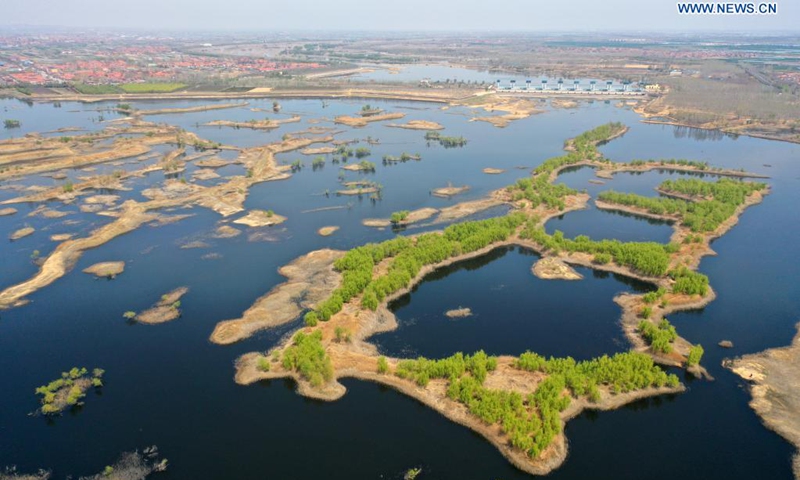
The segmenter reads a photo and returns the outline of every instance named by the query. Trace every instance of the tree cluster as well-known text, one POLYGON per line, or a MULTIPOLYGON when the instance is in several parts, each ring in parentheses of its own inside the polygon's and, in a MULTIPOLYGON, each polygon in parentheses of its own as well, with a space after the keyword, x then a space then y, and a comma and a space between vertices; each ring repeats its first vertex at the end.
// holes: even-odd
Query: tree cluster
POLYGON ((310 334, 299 332, 293 337, 293 344, 283 352, 282 364, 285 369, 300 373, 301 377, 309 381, 313 386, 317 387, 333 378, 333 369, 331 361, 322 344, 322 333, 319 329, 310 334))

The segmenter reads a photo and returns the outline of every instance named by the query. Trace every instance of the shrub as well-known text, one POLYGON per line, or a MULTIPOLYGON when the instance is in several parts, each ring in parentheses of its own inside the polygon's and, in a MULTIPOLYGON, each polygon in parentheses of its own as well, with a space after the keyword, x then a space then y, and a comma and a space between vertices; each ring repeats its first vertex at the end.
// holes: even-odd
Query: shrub
POLYGON ((377 369, 378 373, 382 374, 386 374, 388 372, 389 368, 388 363, 385 357, 386 356, 380 356, 378 359, 378 365, 377 369))
POLYGON ((704 353, 703 345, 693 345, 690 349, 689 353, 687 357, 687 366, 691 366, 698 365, 700 362, 704 353))

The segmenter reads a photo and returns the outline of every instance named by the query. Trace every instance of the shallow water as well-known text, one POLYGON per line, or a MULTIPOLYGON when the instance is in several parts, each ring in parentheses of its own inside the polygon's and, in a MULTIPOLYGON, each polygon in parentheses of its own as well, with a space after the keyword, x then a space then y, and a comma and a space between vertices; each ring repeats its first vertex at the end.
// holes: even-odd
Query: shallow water
MULTIPOLYGON (((407 112, 407 118, 439 121, 448 135, 465 135, 470 144, 458 150, 425 145, 423 132, 388 128, 379 124, 345 131, 336 138, 380 138, 371 158, 378 166, 375 174, 346 173, 347 178, 367 177, 385 186, 382 201, 318 194, 338 187, 338 168, 329 161, 322 170, 311 171, 310 158, 295 152, 278 156, 283 163, 302 157, 308 166, 288 180, 253 186, 245 207, 272 209, 289 220, 273 229, 245 229, 243 235, 225 240, 208 237, 223 219, 215 213, 198 207, 173 212, 195 215, 174 225, 142 228, 85 253, 70 274, 31 296, 30 305, 2 312, 0 319, 0 392, 0 465, 18 465, 21 472, 50 467, 59 478, 97 473, 123 451, 156 444, 172 464, 163 478, 320 478, 399 478, 411 466, 422 466, 425 478, 526 478, 480 437, 399 393, 370 383, 344 380, 349 392, 338 402, 322 403, 296 396, 292 382, 274 381, 241 388, 233 382, 233 361, 244 352, 268 349, 298 325, 299 321, 223 348, 206 340, 218 321, 236 317, 282 279, 276 268, 309 251, 324 247, 345 248, 393 237, 393 232, 361 226, 363 217, 385 217, 395 210, 445 205, 479 197, 516 180, 548 157, 560 154, 564 139, 607 121, 624 121, 632 130, 601 149, 611 159, 686 157, 772 175, 773 193, 742 216, 738 225, 712 246, 719 255, 702 260, 701 271, 708 274, 719 297, 701 312, 677 314, 671 318, 683 336, 706 347, 704 363, 717 381, 689 381, 689 391, 673 398, 654 398, 613 412, 587 413, 567 424, 571 456, 551 478, 583 479, 589 470, 598 478, 673 478, 790 479, 791 446, 763 427, 747 405, 748 395, 741 382, 719 366, 722 358, 788 344, 800 313, 799 250, 800 146, 747 138, 700 139, 665 126, 641 124, 632 112, 597 102, 577 110, 554 110, 498 129, 463 114, 420 103, 370 102, 386 109, 407 112), (51 420, 26 415, 38 407, 33 390, 74 365, 107 369, 102 396, 89 393, 83 410, 51 420), (147 308, 165 292, 183 284, 191 290, 182 300, 182 318, 157 326, 128 324, 121 313, 147 308), (114 280, 97 280, 79 271, 95 262, 125 259, 126 271, 114 280), (448 182, 471 185, 471 191, 448 201, 427 194, 448 182), (384 168, 379 157, 404 151, 420 152, 424 160, 384 168), (314 232, 325 224, 343 227, 329 238, 314 232), (721 339, 731 339, 737 348, 723 351, 714 345, 721 339), (489 166, 507 169, 502 175, 485 175, 480 170, 489 166), (211 245, 200 249, 179 248, 194 239, 211 245), (330 205, 347 209, 302 213, 330 205)), ((455 266, 445 278, 423 282, 396 311, 402 328, 374 339, 388 353, 411 353, 435 356, 482 348, 493 353, 518 353, 526 349, 581 358, 624 350, 613 294, 639 287, 613 277, 597 278, 584 268, 585 280, 573 283, 537 280, 528 271, 536 256, 510 251, 496 259, 486 258, 455 266), (455 321, 442 319, 442 311, 461 305, 472 307, 478 315, 455 321)), ((305 120, 270 132, 202 127, 195 124, 217 119, 248 119, 257 114, 243 108, 152 118, 173 122, 212 140, 244 147, 265 143, 310 126, 308 119, 356 113, 364 102, 329 101, 325 109, 318 100, 281 100, 283 114, 302 112, 305 120)), ((38 229, 32 236, 2 246, 1 286, 7 286, 29 277, 36 269, 29 257, 36 248, 44 255, 55 247, 48 235, 72 230, 82 234, 110 219, 85 212, 50 220, 24 216, 36 206, 16 205, 18 214, 0 218, 0 238, 28 223, 38 229), (83 223, 64 227, 66 218, 83 223)), ((548 223, 547 228, 600 237, 663 240, 670 227, 588 209, 548 223)), ((93 129, 90 112, 66 113, 96 107, 11 104, 27 129, 44 130, 73 126, 93 129)), ((560 179, 593 195, 607 188, 655 195, 652 187, 675 174, 621 175, 601 186, 587 183, 593 172, 583 168, 560 179)), ((164 181, 162 172, 128 183, 134 189, 123 196, 140 200, 138 190, 164 181)), ((141 108, 160 108, 206 104, 171 101, 141 108)), ((271 109, 271 99, 249 105, 271 109)))

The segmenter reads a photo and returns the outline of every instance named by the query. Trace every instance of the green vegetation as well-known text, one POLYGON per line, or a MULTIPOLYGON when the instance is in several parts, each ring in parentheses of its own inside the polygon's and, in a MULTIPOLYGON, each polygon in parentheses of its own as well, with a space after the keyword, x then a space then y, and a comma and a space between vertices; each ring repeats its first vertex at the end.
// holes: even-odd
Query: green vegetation
POLYGON ((658 325, 646 320, 642 320, 639 324, 638 329, 644 338, 652 348, 656 352, 667 354, 672 352, 672 344, 677 338, 677 333, 675 327, 671 325, 667 319, 662 319, 658 325))
POLYGON ((408 210, 401 210, 403 211, 394 212, 392 213, 390 218, 392 223, 396 225, 407 219, 410 213, 408 210))
POLYGON ((659 190, 668 194, 679 194, 698 198, 698 201, 660 197, 656 198, 610 191, 599 193, 598 199, 605 202, 644 209, 649 213, 656 215, 674 215, 680 218, 682 224, 695 232, 713 232, 725 221, 734 215, 736 208, 743 204, 749 195, 767 187, 762 183, 746 182, 722 178, 715 182, 706 182, 695 179, 668 180, 659 185, 659 190))
POLYGON ((373 310, 390 294, 407 287, 423 266, 439 263, 449 258, 474 251, 508 238, 526 218, 523 213, 513 213, 507 216, 480 221, 466 222, 449 226, 441 233, 427 233, 414 238, 400 237, 377 244, 369 244, 352 249, 333 264, 342 275, 342 285, 334 291, 329 298, 318 304, 315 311, 307 313, 305 317, 307 323, 329 320, 331 316, 340 311, 343 305, 354 297, 363 293, 361 306, 373 310), (373 279, 372 274, 374 266, 387 258, 393 258, 386 274, 373 279))
POLYGON ((360 171, 367 172, 375 172, 376 168, 375 164, 372 162, 366 160, 362 160, 358 165, 359 165, 360 171))
POLYGON ((666 289, 662 287, 657 290, 653 292, 649 292, 643 295, 643 301, 647 304, 653 304, 660 299, 666 294, 666 289))
POLYGON ((335 327, 335 338, 336 342, 341 343, 347 343, 351 342, 351 334, 349 330, 339 326, 335 327))
POLYGON ((61 378, 55 380, 46 385, 41 386, 36 389, 35 393, 42 396, 41 401, 41 412, 46 415, 50 415, 60 413, 65 408, 83 404, 81 401, 85 396, 85 392, 92 386, 97 387, 103 387, 102 377, 105 372, 102 369, 94 368, 90 377, 87 368, 81 368, 75 367, 67 372, 62 372, 61 378))
POLYGON ((18 120, 11 119, 8 119, 4 120, 4 127, 7 129, 20 128, 21 124, 22 123, 18 120))
POLYGON ((583 133, 573 139, 567 141, 565 145, 570 151, 564 155, 548 159, 535 169, 533 178, 525 178, 518 180, 516 184, 505 187, 511 195, 513 201, 528 200, 533 208, 541 205, 560 210, 565 208, 564 198, 569 195, 575 195, 577 191, 562 184, 550 184, 550 176, 559 169, 567 166, 574 165, 587 160, 603 160, 601 155, 595 146, 622 132, 626 127, 620 123, 609 123, 583 133))
POLYGON ((293 344, 283 352, 282 364, 285 369, 299 372, 302 378, 310 382, 313 386, 317 387, 333 378, 333 368, 330 359, 327 355, 321 342, 322 332, 318 330, 308 335, 300 331, 293 337, 293 344))
POLYGON ((127 311, 123 313, 123 317, 130 320, 136 317, 136 312, 134 311, 127 311))
POLYGON ((299 171, 303 168, 303 164, 301 160, 294 160, 290 165, 292 173, 293 172, 295 172, 299 171))
POLYGON ((126 93, 168 93, 176 91, 186 87, 186 85, 181 83, 130 83, 119 85, 119 88, 126 93))
POLYGON ((109 476, 114 473, 115 469, 111 466, 105 466, 105 467, 102 473, 103 476, 109 476))
POLYGON ((571 358, 552 358, 548 360, 534 353, 526 352, 515 361, 515 367, 523 370, 547 373, 548 377, 540 383, 535 393, 529 396, 526 403, 522 403, 519 395, 509 402, 515 408, 506 408, 499 417, 501 425, 511 438, 512 445, 526 451, 530 457, 537 457, 561 430, 560 412, 570 404, 570 396, 562 395, 566 388, 572 397, 588 396, 590 401, 600 401, 599 385, 608 386, 612 393, 628 392, 651 387, 678 386, 678 378, 674 375, 669 375, 655 365, 649 356, 636 352, 618 353, 612 357, 604 356, 593 360, 578 362, 571 358), (533 406, 536 412, 529 412, 533 406))
POLYGON ((616 354, 612 357, 605 356, 589 361, 577 362, 569 357, 548 359, 527 351, 514 361, 514 367, 522 370, 546 373, 547 377, 540 382, 535 392, 526 396, 514 391, 494 390, 483 386, 486 375, 497 368, 497 359, 480 351, 471 356, 460 353, 440 360, 431 360, 421 357, 415 360, 404 360, 399 363, 395 373, 399 377, 411 380, 423 387, 432 379, 448 380, 447 394, 450 399, 464 404, 472 414, 489 424, 498 424, 509 437, 512 445, 524 451, 532 458, 538 457, 561 431, 562 425, 560 413, 569 406, 571 399, 586 396, 592 401, 600 401, 600 386, 606 386, 614 393, 627 392, 651 387, 678 386, 678 377, 669 375, 655 365, 649 356, 634 352, 616 354))
POLYGON ((671 277, 676 281, 671 290, 675 293, 690 295, 699 295, 704 296, 708 293, 709 280, 706 275, 690 270, 684 266, 674 270, 669 273, 671 277))
POLYGON ((377 368, 378 373, 382 374, 386 374, 389 370, 389 366, 385 356, 380 356, 378 359, 378 370, 377 368))
POLYGON ((693 345, 690 349, 689 353, 687 357, 687 366, 691 366, 698 365, 700 362, 704 353, 703 345, 693 345))
POLYGON ((269 359, 263 356, 260 356, 257 361, 256 368, 260 371, 265 372, 269 372, 270 370, 270 363, 269 359))
POLYGON ((79 93, 89 95, 95 95, 112 94, 123 93, 122 89, 116 86, 112 85, 93 85, 81 83, 73 84, 73 88, 79 93))
POLYGON ((513 185, 506 187, 507 191, 512 194, 512 201, 528 200, 533 209, 540 205, 559 210, 563 210, 566 206, 564 199, 566 196, 577 194, 577 190, 572 189, 563 184, 551 184, 547 175, 541 175, 534 178, 524 178, 520 179, 513 185))
POLYGON ((386 165, 399 162, 404 163, 410 160, 418 161, 422 159, 420 154, 410 154, 406 152, 402 152, 400 156, 386 155, 382 156, 383 164, 386 165))
POLYGON ((370 155, 371 155, 371 151, 369 148, 363 147, 358 147, 355 151, 355 157, 359 159, 366 157, 370 155))
POLYGON ((429 142, 434 141, 438 142, 442 147, 449 148, 462 147, 467 144, 467 139, 462 136, 454 137, 442 136, 439 132, 435 131, 428 131, 425 135, 425 140, 429 142))
POLYGON ((617 264, 629 267, 636 272, 650 276, 660 276, 665 274, 669 265, 669 254, 674 250, 674 246, 661 244, 653 242, 628 242, 624 243, 617 240, 608 240, 594 241, 583 235, 578 236, 574 239, 566 239, 561 231, 557 231, 552 235, 547 234, 542 226, 538 226, 536 221, 530 220, 519 236, 528 239, 538 244, 546 251, 553 251, 557 253, 563 251, 571 253, 579 252, 597 255, 603 255, 600 260, 607 260, 606 255, 613 259, 617 264))
POLYGON ((74 185, 72 181, 66 181, 62 186, 62 191, 65 193, 69 193, 73 192, 74 188, 74 185))
POLYGON ((313 159, 312 164, 312 169, 315 170, 322 168, 325 164, 325 158, 321 156, 318 156, 313 159))

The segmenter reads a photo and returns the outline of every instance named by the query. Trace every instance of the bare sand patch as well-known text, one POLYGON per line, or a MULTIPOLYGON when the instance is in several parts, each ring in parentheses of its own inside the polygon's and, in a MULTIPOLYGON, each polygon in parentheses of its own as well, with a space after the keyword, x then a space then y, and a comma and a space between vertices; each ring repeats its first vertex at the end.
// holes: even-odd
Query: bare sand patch
POLYGON ((229 344, 248 337, 257 331, 288 323, 298 317, 304 309, 314 308, 317 303, 327 298, 341 283, 341 275, 333 269, 333 262, 345 254, 340 251, 326 249, 312 252, 296 259, 289 264, 279 269, 280 274, 287 277, 287 281, 274 288, 264 296, 258 299, 239 319, 229 320, 218 323, 211 336, 212 343, 229 344))
POLYGON ((26 237, 34 233, 35 229, 32 227, 24 227, 17 230, 10 234, 9 238, 13 241, 26 237))
POLYGON ((250 227, 260 227, 277 225, 287 220, 285 217, 275 214, 270 211, 258 210, 251 210, 244 216, 233 221, 233 223, 238 224, 246 225, 250 227))
POLYGON ((340 227, 336 226, 325 226, 318 229, 317 233, 322 236, 329 236, 338 231, 340 227))
POLYGON ((417 130, 441 130, 445 127, 438 123, 433 121, 419 120, 411 120, 406 123, 400 124, 395 123, 391 123, 386 125, 388 127, 408 129, 417 130))
MULTIPOLYGON (((757 354, 746 355, 733 360, 726 360, 723 365, 748 382, 752 399, 749 404, 766 426, 779 434, 796 447, 800 449, 800 333, 794 337, 790 346, 786 347, 769 349, 757 354)), ((793 470, 796 478, 800 478, 800 454, 796 453, 793 462, 793 470)))
POLYGON ((82 271, 85 273, 94 275, 99 278, 114 278, 123 272, 125 267, 125 261, 111 261, 109 262, 103 262, 97 263, 86 268, 82 271))
POLYGON ((189 291, 188 287, 180 287, 163 295, 160 300, 149 309, 138 314, 133 318, 140 323, 153 324, 164 323, 175 319, 181 316, 180 307, 180 299, 189 291))
POLYGON ((584 277, 578 273, 571 267, 561 260, 553 257, 543 257, 532 266, 532 273, 539 278, 544 279, 580 280, 584 277))

